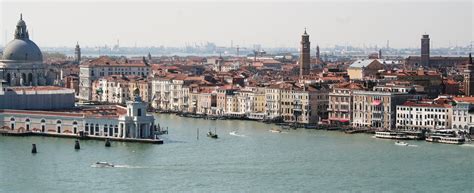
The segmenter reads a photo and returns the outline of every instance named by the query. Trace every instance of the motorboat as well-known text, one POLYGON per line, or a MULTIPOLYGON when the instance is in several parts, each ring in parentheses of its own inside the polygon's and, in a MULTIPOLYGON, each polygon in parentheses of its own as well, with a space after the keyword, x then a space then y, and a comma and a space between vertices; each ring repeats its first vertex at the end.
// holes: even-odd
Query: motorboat
POLYGON ((399 141, 395 142, 395 145, 404 146, 409 146, 409 144, 405 142, 399 141))
POLYGON ((283 132, 279 129, 278 129, 273 128, 269 130, 270 132, 275 133, 279 133, 283 132))
POLYGON ((207 135, 208 137, 216 139, 218 138, 218 135, 217 134, 210 131, 207 133, 207 135))
POLYGON ((97 162, 92 166, 102 168, 107 168, 114 167, 114 164, 106 162, 97 162))

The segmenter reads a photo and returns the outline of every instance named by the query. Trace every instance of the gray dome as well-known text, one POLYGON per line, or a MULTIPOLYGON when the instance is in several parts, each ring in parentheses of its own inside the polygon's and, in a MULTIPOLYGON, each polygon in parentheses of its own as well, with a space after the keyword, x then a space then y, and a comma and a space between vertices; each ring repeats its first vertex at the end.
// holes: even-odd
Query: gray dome
POLYGON ((8 43, 4 49, 2 60, 15 60, 31 62, 42 62, 43 60, 42 53, 38 46, 32 41, 28 39, 15 39, 8 43))

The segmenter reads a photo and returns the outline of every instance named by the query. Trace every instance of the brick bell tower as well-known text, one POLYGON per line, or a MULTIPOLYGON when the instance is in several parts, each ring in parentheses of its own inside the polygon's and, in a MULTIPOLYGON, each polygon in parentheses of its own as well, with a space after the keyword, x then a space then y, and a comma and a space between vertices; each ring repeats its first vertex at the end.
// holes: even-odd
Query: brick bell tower
POLYGON ((299 61, 300 69, 300 78, 301 78, 305 75, 309 75, 310 71, 310 45, 309 36, 306 31, 306 27, 304 33, 302 36, 300 52, 300 57, 299 61))

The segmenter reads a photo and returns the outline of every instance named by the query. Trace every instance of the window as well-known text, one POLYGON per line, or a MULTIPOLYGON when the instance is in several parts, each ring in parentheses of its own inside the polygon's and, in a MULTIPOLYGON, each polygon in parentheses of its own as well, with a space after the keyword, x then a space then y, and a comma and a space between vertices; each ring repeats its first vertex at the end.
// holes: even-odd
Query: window
POLYGON ((142 116, 141 108, 138 108, 137 111, 137 116, 142 116))

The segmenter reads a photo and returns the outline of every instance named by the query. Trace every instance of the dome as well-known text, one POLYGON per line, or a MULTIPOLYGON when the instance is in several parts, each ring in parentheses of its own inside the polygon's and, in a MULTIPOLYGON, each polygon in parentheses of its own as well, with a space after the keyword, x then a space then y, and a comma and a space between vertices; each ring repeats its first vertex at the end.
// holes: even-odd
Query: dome
POLYGON ((31 62, 42 62, 43 60, 42 53, 37 45, 32 41, 28 39, 14 39, 5 46, 3 53, 3 60, 15 60, 31 62))

